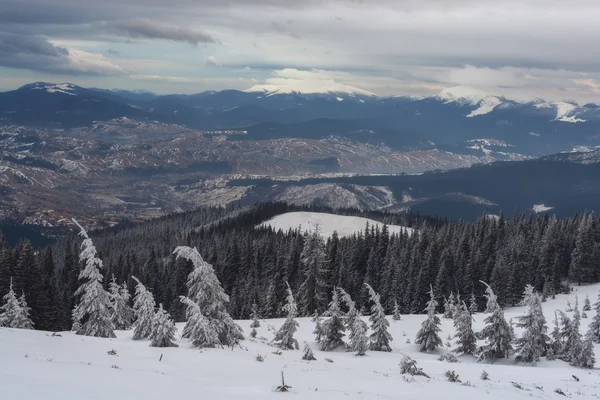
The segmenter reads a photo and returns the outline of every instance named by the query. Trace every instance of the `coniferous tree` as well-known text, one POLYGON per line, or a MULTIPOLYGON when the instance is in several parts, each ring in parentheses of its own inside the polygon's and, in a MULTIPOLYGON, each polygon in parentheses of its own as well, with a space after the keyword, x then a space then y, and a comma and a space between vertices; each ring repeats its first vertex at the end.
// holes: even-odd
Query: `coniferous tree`
POLYGON ((504 317, 504 314, 497 302, 497 297, 490 286, 482 282, 486 287, 486 291, 485 296, 487 300, 487 304, 486 308, 491 314, 484 319, 485 327, 479 334, 480 337, 486 340, 486 344, 482 346, 478 349, 479 360, 494 360, 500 358, 507 358, 512 354, 513 350, 512 346, 513 334, 512 329, 504 317))
POLYGON ((572 365, 578 366, 579 362, 579 357, 582 350, 582 339, 580 331, 581 318, 579 310, 577 296, 576 298, 575 306, 573 310, 573 317, 571 323, 565 326, 565 329, 562 335, 564 339, 564 343, 563 360, 567 361, 572 365))
MULTIPOLYGON (((233 320, 227 311, 226 307, 229 302, 229 297, 224 291, 214 271, 212 265, 203 260, 197 249, 184 246, 180 246, 175 249, 174 253, 177 258, 184 258, 189 260, 194 264, 194 269, 190 274, 187 281, 188 293, 187 298, 196 303, 199 307, 200 312, 209 322, 212 326, 212 330, 216 331, 221 345, 224 346, 233 346, 239 343, 239 340, 243 339, 242 329, 233 320)), ((192 327, 187 324, 183 332, 186 338, 192 327)), ((190 302, 185 302, 188 307, 190 302)), ((191 314, 196 315, 193 310, 191 314)), ((196 326, 196 320, 193 325, 196 326)))
POLYGON ((187 338, 191 340, 193 346, 199 348, 210 348, 220 346, 222 347, 219 337, 214 325, 203 315, 199 305, 191 299, 182 295, 179 300, 186 306, 186 315, 187 321, 184 330, 182 334, 182 338, 187 338))
POLYGON ((600 343, 600 292, 599 290, 598 299, 597 301, 594 305, 595 314, 589 327, 590 333, 591 331, 592 340, 596 343, 600 343))
POLYGON ((177 329, 171 317, 163 308, 162 304, 160 304, 158 309, 155 314, 152 323, 152 327, 150 335, 151 343, 150 347, 178 347, 178 345, 173 342, 177 329))
POLYGON ((313 232, 308 234, 300 258, 303 269, 304 280, 299 288, 300 298, 300 314, 307 316, 311 315, 316 311, 321 311, 325 303, 325 294, 326 284, 325 280, 326 272, 324 269, 325 265, 325 245, 322 238, 319 233, 318 228, 313 232))
POLYGON ((559 322, 557 312, 555 312, 555 318, 553 321, 554 326, 550 335, 551 340, 550 343, 547 355, 547 359, 554 359, 559 356, 562 350, 561 336, 559 322))
POLYGON ((388 331, 389 323, 386 318, 384 310, 380 302, 380 297, 369 284, 365 284, 369 292, 371 302, 373 303, 371 307, 371 313, 370 317, 372 334, 370 336, 369 350, 374 351, 380 351, 391 352, 390 343, 393 339, 388 331))
POLYGON ((329 351, 345 345, 343 340, 345 328, 339 302, 339 296, 337 288, 334 288, 331 302, 325 316, 328 317, 322 324, 322 333, 320 342, 322 351, 329 351))
POLYGON ((131 277, 137 284, 135 288, 135 293, 133 309, 135 320, 133 325, 134 331, 133 336, 133 340, 137 340, 150 339, 152 332, 152 328, 155 312, 155 302, 153 294, 134 276, 131 277))
POLYGON ((588 330, 582 343, 580 352, 577 357, 575 365, 584 368, 588 368, 590 369, 594 367, 595 362, 594 347, 592 334, 591 330, 588 330))
POLYGON ((342 301, 346 304, 348 311, 346 314, 345 321, 346 328, 349 332, 348 338, 349 342, 349 350, 355 351, 357 356, 364 356, 369 347, 369 338, 367 337, 368 325, 362 319, 360 314, 356 308, 355 303, 349 294, 341 288, 338 288, 342 297, 342 301))
POLYGON ((28 306, 24 292, 19 299, 19 309, 17 314, 15 318, 12 322, 12 327, 20 329, 30 329, 30 330, 34 329, 34 324, 30 318, 30 314, 31 308, 28 306))
POLYGON ((586 293, 585 301, 584 299, 584 304, 582 310, 583 311, 591 311, 591 306, 589 297, 586 293))
POLYGON ((474 292, 472 292, 471 295, 470 299, 469 310, 472 315, 475 315, 478 311, 478 307, 474 292))
MULTIPOLYGON (((451 292, 449 296, 444 303, 444 312, 443 317, 446 318, 453 318, 456 311, 456 300, 453 293, 451 292)), ((437 301, 436 303, 436 308, 437 306, 437 301)))
POLYGON ((20 308, 20 304, 18 299, 13 289, 12 277, 10 281, 9 291, 3 298, 5 304, 0 308, 0 327, 15 327, 14 325, 18 315, 21 313, 20 308))
POLYGON ((317 360, 316 359, 314 356, 314 354, 308 343, 305 342, 305 344, 303 352, 302 360, 311 361, 317 360))
POLYGON ((314 328, 313 334, 315 334, 315 341, 320 344, 321 344, 322 339, 323 335, 323 329, 321 321, 321 318, 318 312, 315 311, 314 315, 313 313, 312 321, 315 325, 315 330, 314 328))
POLYGON ((298 341, 293 337, 299 325, 295 319, 297 315, 297 306, 291 289, 288 283, 287 288, 288 294, 287 299, 287 303, 284 307, 284 311, 287 313, 287 317, 284 323, 276 333, 273 341, 281 348, 287 350, 299 350, 298 341))
POLYGON ((111 305, 111 320, 116 330, 127 330, 131 328, 133 317, 133 310, 129 305, 130 295, 128 290, 126 284, 120 285, 116 283, 114 276, 112 280, 109 284, 109 289, 111 305))
POLYGON ((455 351, 460 354, 469 355, 475 354, 477 347, 477 340, 472 327, 473 318, 464 301, 459 310, 456 312, 457 316, 454 320, 454 325, 456 329, 456 333, 454 337, 457 341, 458 346, 455 351))
POLYGON ((527 285, 525 289, 522 304, 528 307, 526 314, 518 317, 517 327, 522 328, 524 332, 522 337, 516 340, 515 346, 516 348, 516 360, 535 364, 547 351, 549 339, 546 333, 547 327, 541 304, 541 297, 535 291, 532 285, 527 285))
POLYGON ((401 320, 401 315, 400 308, 396 300, 394 300, 394 304, 393 315, 392 319, 395 321, 397 321, 401 320))
POLYGON ((258 305, 255 303, 253 303, 252 308, 252 312, 251 316, 252 322, 250 326, 251 328, 255 328, 260 327, 260 324, 258 310, 258 305))
POLYGON ((115 337, 113 324, 110 317, 110 299, 109 294, 102 286, 103 277, 99 270, 103 267, 102 260, 98 259, 96 249, 92 241, 85 230, 74 219, 73 221, 80 229, 80 234, 84 239, 81 247, 80 260, 85 262, 85 266, 79 275, 79 279, 84 281, 74 294, 79 297, 79 302, 73 311, 73 327, 78 335, 111 338, 115 337))
POLYGON ((426 309, 427 313, 427 318, 422 324, 420 329, 417 333, 415 343, 418 344, 421 352, 430 352, 443 345, 442 341, 438 334, 441 330, 440 326, 441 322, 439 318, 435 313, 437 305, 437 302, 434 295, 433 288, 430 288, 430 300, 428 301, 426 309))

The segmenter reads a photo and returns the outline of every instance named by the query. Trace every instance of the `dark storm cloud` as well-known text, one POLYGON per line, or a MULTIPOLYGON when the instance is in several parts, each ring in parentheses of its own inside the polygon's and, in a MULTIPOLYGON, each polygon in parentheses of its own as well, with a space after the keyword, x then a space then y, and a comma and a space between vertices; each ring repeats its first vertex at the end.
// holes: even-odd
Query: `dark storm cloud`
POLYGON ((124 36, 134 38, 172 40, 170 41, 186 42, 195 45, 202 43, 210 43, 214 44, 219 42, 214 37, 206 33, 196 31, 189 29, 178 27, 174 27, 163 25, 147 19, 135 19, 136 20, 106 22, 102 24, 101 27, 109 32, 114 33, 120 36, 124 36))

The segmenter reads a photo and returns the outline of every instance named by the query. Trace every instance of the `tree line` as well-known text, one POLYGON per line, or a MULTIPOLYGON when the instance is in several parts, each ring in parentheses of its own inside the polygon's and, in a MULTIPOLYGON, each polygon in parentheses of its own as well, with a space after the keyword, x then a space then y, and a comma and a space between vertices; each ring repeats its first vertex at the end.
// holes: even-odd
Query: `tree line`
MULTIPOLYGON (((315 232, 305 233, 298 230, 278 233, 267 227, 257 228, 260 223, 280 213, 299 210, 333 212, 329 209, 273 203, 244 208, 202 208, 193 212, 172 215, 135 225, 116 227, 90 233, 104 266, 102 270, 104 290, 113 281, 133 292, 138 278, 175 321, 186 321, 186 308, 179 297, 188 295, 187 279, 194 268, 192 260, 173 255, 173 249, 181 245, 196 247, 205 260, 210 263, 229 298, 227 311, 234 319, 249 318, 254 307, 262 317, 284 317, 289 288, 297 295, 299 316, 308 316, 325 311, 332 299, 334 287, 342 287, 353 300, 360 313, 370 306, 371 295, 365 284, 378 294, 384 313, 426 313, 433 288, 438 312, 449 297, 474 298, 471 311, 482 310, 486 305, 485 288, 479 281, 489 282, 500 306, 517 305, 528 283, 545 298, 568 290, 568 285, 600 281, 600 227, 596 214, 586 213, 561 220, 552 216, 520 215, 511 218, 486 216, 474 221, 448 221, 416 215, 339 210, 335 213, 368 217, 384 223, 413 227, 415 231, 391 235, 386 227, 366 226, 362 232, 348 237, 333 236, 323 239, 315 232)), ((71 328, 83 264, 79 258, 81 237, 70 235, 58 239, 53 246, 35 249, 25 241, 12 249, 0 240, 0 295, 8 294, 11 277, 14 293, 26 296, 35 328, 56 331, 71 328)))

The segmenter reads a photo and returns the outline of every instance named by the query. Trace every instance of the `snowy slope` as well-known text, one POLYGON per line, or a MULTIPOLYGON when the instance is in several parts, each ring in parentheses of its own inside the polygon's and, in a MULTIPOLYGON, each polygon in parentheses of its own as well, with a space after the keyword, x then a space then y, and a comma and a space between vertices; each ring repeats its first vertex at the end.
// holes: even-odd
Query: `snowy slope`
POLYGON ((499 97, 491 95, 477 89, 461 86, 457 86, 443 89, 440 93, 433 97, 448 104, 451 103, 456 103, 462 105, 478 106, 477 108, 467 115, 469 118, 490 113, 498 106, 503 103, 503 100, 499 97))
MULTIPOLYGON (((191 348, 187 340, 178 339, 179 348, 151 349, 147 341, 132 341, 130 331, 119 331, 116 339, 100 339, 77 336, 70 332, 62 333, 62 337, 54 337, 45 332, 0 328, 0 385, 2 398, 17 400, 43 399, 52 400, 153 400, 198 398, 222 400, 280 398, 289 396, 295 399, 419 399, 424 400, 475 399, 565 399, 553 391, 559 388, 572 399, 597 399, 600 392, 600 371, 574 368, 561 361, 542 361, 536 366, 517 364, 512 359, 488 363, 476 363, 473 357, 460 357, 460 363, 450 364, 436 360, 444 351, 440 349, 431 354, 420 353, 413 342, 424 316, 408 315, 396 322, 390 320, 390 332, 394 339, 391 353, 369 352, 365 358, 341 351, 325 353, 317 350, 312 332, 315 327, 309 318, 298 319, 300 326, 296 336, 300 343, 308 342, 314 350, 317 361, 301 361, 302 351, 286 351, 279 355, 272 354, 276 349, 267 344, 273 337, 272 328, 278 329, 284 320, 262 320, 257 340, 243 340, 242 348, 197 350, 191 348), (404 354, 412 356, 431 378, 401 376, 398 365, 404 354), (463 382, 469 382, 470 386, 447 382, 443 376, 446 370, 455 370, 463 382), (286 383, 292 386, 291 393, 284 394, 273 391, 280 381, 281 370, 285 373, 286 383), (488 371, 490 380, 480 381, 481 370, 488 371), (266 356, 264 362, 255 361, 256 354, 266 356), (116 357, 106 354, 111 349, 117 350, 116 357), (520 385, 522 389, 515 388, 513 382, 520 385)), ((553 319, 555 309, 565 309, 567 296, 563 295, 543 304, 548 324, 553 319)), ((600 285, 577 288, 581 304, 586 292, 595 301, 600 285)), ((450 319, 442 319, 442 337, 444 341, 455 332, 450 319)), ((506 319, 513 318, 523 313, 524 308, 506 309, 506 319)), ((484 313, 475 314, 475 330, 481 329, 484 313)), ((250 332, 249 321, 239 321, 246 335, 250 332)), ((589 311, 590 318, 581 320, 583 333, 592 319, 589 311)), ((600 345, 595 345, 596 356, 600 357, 600 345)), ((574 305, 574 294, 569 299, 574 305)))
MULTIPOLYGON (((335 230, 340 237, 350 236, 364 230, 367 223, 371 226, 375 225, 382 229, 384 224, 370 219, 359 217, 338 215, 326 213, 306 212, 292 212, 279 215, 261 224, 261 226, 269 226, 275 230, 287 231, 291 229, 301 229, 304 231, 313 231, 318 226, 319 231, 324 238, 330 237, 335 230)), ((399 233, 405 230, 410 233, 413 232, 411 228, 393 225, 387 225, 390 233, 399 233)))

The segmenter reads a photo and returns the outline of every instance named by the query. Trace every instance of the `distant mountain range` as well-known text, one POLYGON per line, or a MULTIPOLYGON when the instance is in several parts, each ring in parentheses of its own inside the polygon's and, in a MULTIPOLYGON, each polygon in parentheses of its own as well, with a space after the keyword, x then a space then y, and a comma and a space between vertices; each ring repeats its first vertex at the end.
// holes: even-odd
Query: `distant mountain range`
POLYGON ((435 148, 451 152, 496 151, 488 148, 468 145, 469 141, 485 139, 502 144, 504 152, 532 156, 551 154, 579 147, 592 148, 600 145, 600 108, 594 104, 579 105, 565 102, 547 102, 542 100, 519 102, 463 87, 445 89, 436 96, 422 98, 408 97, 381 97, 348 88, 341 92, 309 93, 283 92, 277 88, 258 87, 246 92, 233 90, 209 91, 191 95, 158 95, 144 91, 86 89, 68 83, 56 84, 39 82, 23 86, 17 90, 0 93, 0 123, 69 129, 121 117, 180 125, 195 129, 206 130, 247 129, 247 136, 234 139, 268 140, 275 138, 320 138, 332 135, 350 138, 359 142, 380 143, 394 148, 408 150, 435 148))

